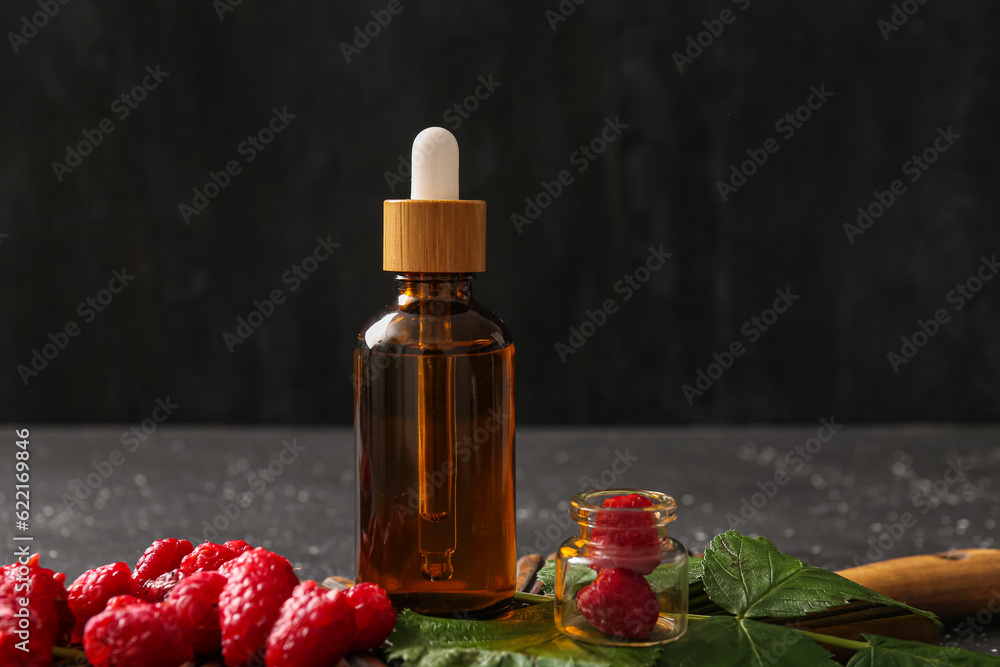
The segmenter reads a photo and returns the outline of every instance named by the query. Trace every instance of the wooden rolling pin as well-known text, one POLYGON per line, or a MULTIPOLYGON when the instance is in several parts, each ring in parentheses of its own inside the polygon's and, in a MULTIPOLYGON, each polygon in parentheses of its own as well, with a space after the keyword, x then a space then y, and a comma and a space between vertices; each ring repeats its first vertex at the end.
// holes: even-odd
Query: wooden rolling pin
POLYGON ((964 549, 934 554, 913 556, 872 563, 840 571, 840 575, 889 597, 917 608, 934 612, 947 624, 958 622, 986 610, 994 622, 1000 621, 1000 549, 964 549))

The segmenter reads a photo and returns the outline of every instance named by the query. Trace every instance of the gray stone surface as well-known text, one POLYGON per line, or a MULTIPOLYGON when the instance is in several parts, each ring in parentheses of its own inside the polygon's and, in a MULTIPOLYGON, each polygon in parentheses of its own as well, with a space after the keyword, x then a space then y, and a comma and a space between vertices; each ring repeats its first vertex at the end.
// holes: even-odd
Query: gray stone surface
MULTIPOLYGON (((676 496, 681 509, 672 534, 696 552, 715 534, 730 527, 728 515, 739 518, 743 499, 761 506, 760 483, 766 487, 779 469, 791 475, 755 513, 745 508, 746 523, 735 526, 743 533, 768 536, 780 549, 818 566, 840 569, 873 555, 879 559, 960 548, 1000 546, 1000 427, 854 427, 848 424, 812 453, 799 470, 784 463, 787 455, 816 435, 816 426, 780 428, 602 429, 522 429, 518 431, 517 464, 518 552, 549 552, 571 533, 566 517, 567 499, 588 486, 620 486, 661 490, 676 496), (867 553, 882 531, 908 511, 917 521, 878 553, 867 553), (947 473, 957 466, 962 470, 961 480, 947 473)), ((162 427, 132 452, 121 442, 127 426, 64 428, 40 427, 31 430, 33 535, 44 564, 74 577, 85 569, 116 560, 133 561, 154 538, 172 536, 198 540, 216 535, 205 527, 217 521, 220 539, 241 538, 286 554, 303 578, 352 574, 354 509, 353 438, 348 429, 162 427), (75 496, 75 480, 102 473, 111 471, 82 503, 66 503, 75 496), (248 491, 253 501, 236 513, 234 501, 248 491), (258 470, 272 465, 273 481, 262 483, 258 470), (115 450, 122 452, 121 465, 107 464, 115 450), (284 441, 300 449, 293 458, 284 441)), ((12 482, 0 485, 0 522, 8 541, 12 527, 12 482)), ((959 644, 985 652, 1000 650, 1000 628, 959 644)), ((14 426, 2 430, 11 435, 0 458, 0 479, 12 480, 14 426)))

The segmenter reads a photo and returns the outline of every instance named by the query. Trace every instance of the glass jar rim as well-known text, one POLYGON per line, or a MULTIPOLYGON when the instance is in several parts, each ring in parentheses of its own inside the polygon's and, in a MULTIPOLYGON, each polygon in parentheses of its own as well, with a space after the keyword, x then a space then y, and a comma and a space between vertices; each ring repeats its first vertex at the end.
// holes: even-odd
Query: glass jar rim
POLYGON ((594 525, 599 512, 645 513, 653 516, 656 524, 662 526, 674 521, 677 515, 677 504, 674 498, 661 492, 625 488, 623 489, 604 489, 579 493, 571 498, 569 512, 574 521, 581 524, 594 525), (653 504, 648 507, 622 508, 602 506, 605 500, 612 497, 631 494, 639 494, 649 499, 653 504))

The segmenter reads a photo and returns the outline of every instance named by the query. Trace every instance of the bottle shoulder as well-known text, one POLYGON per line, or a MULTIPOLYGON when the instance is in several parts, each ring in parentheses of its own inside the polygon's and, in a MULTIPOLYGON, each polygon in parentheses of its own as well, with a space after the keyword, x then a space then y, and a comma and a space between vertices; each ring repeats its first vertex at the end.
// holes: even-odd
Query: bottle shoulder
POLYGON ((500 318, 474 300, 459 303, 433 300, 407 303, 403 306, 393 303, 374 314, 359 332, 356 344, 358 348, 402 354, 463 354, 492 352, 514 345, 510 333, 500 318))

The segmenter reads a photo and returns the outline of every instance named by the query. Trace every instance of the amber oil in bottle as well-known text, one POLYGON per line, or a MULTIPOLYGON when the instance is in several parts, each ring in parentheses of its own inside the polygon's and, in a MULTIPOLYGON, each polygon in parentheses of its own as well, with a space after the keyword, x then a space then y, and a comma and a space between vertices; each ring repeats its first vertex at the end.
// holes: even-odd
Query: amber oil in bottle
POLYGON ((394 302, 371 318, 358 336, 354 359, 355 395, 355 431, 359 489, 356 526, 357 580, 377 583, 387 591, 396 607, 437 614, 485 615, 506 608, 514 593, 516 564, 514 526, 514 346, 503 322, 472 299, 473 275, 485 268, 485 202, 457 200, 457 144, 446 130, 431 127, 415 140, 413 199, 385 202, 384 269, 396 272, 398 290, 394 302), (423 151, 423 175, 417 165, 418 149, 423 151))

